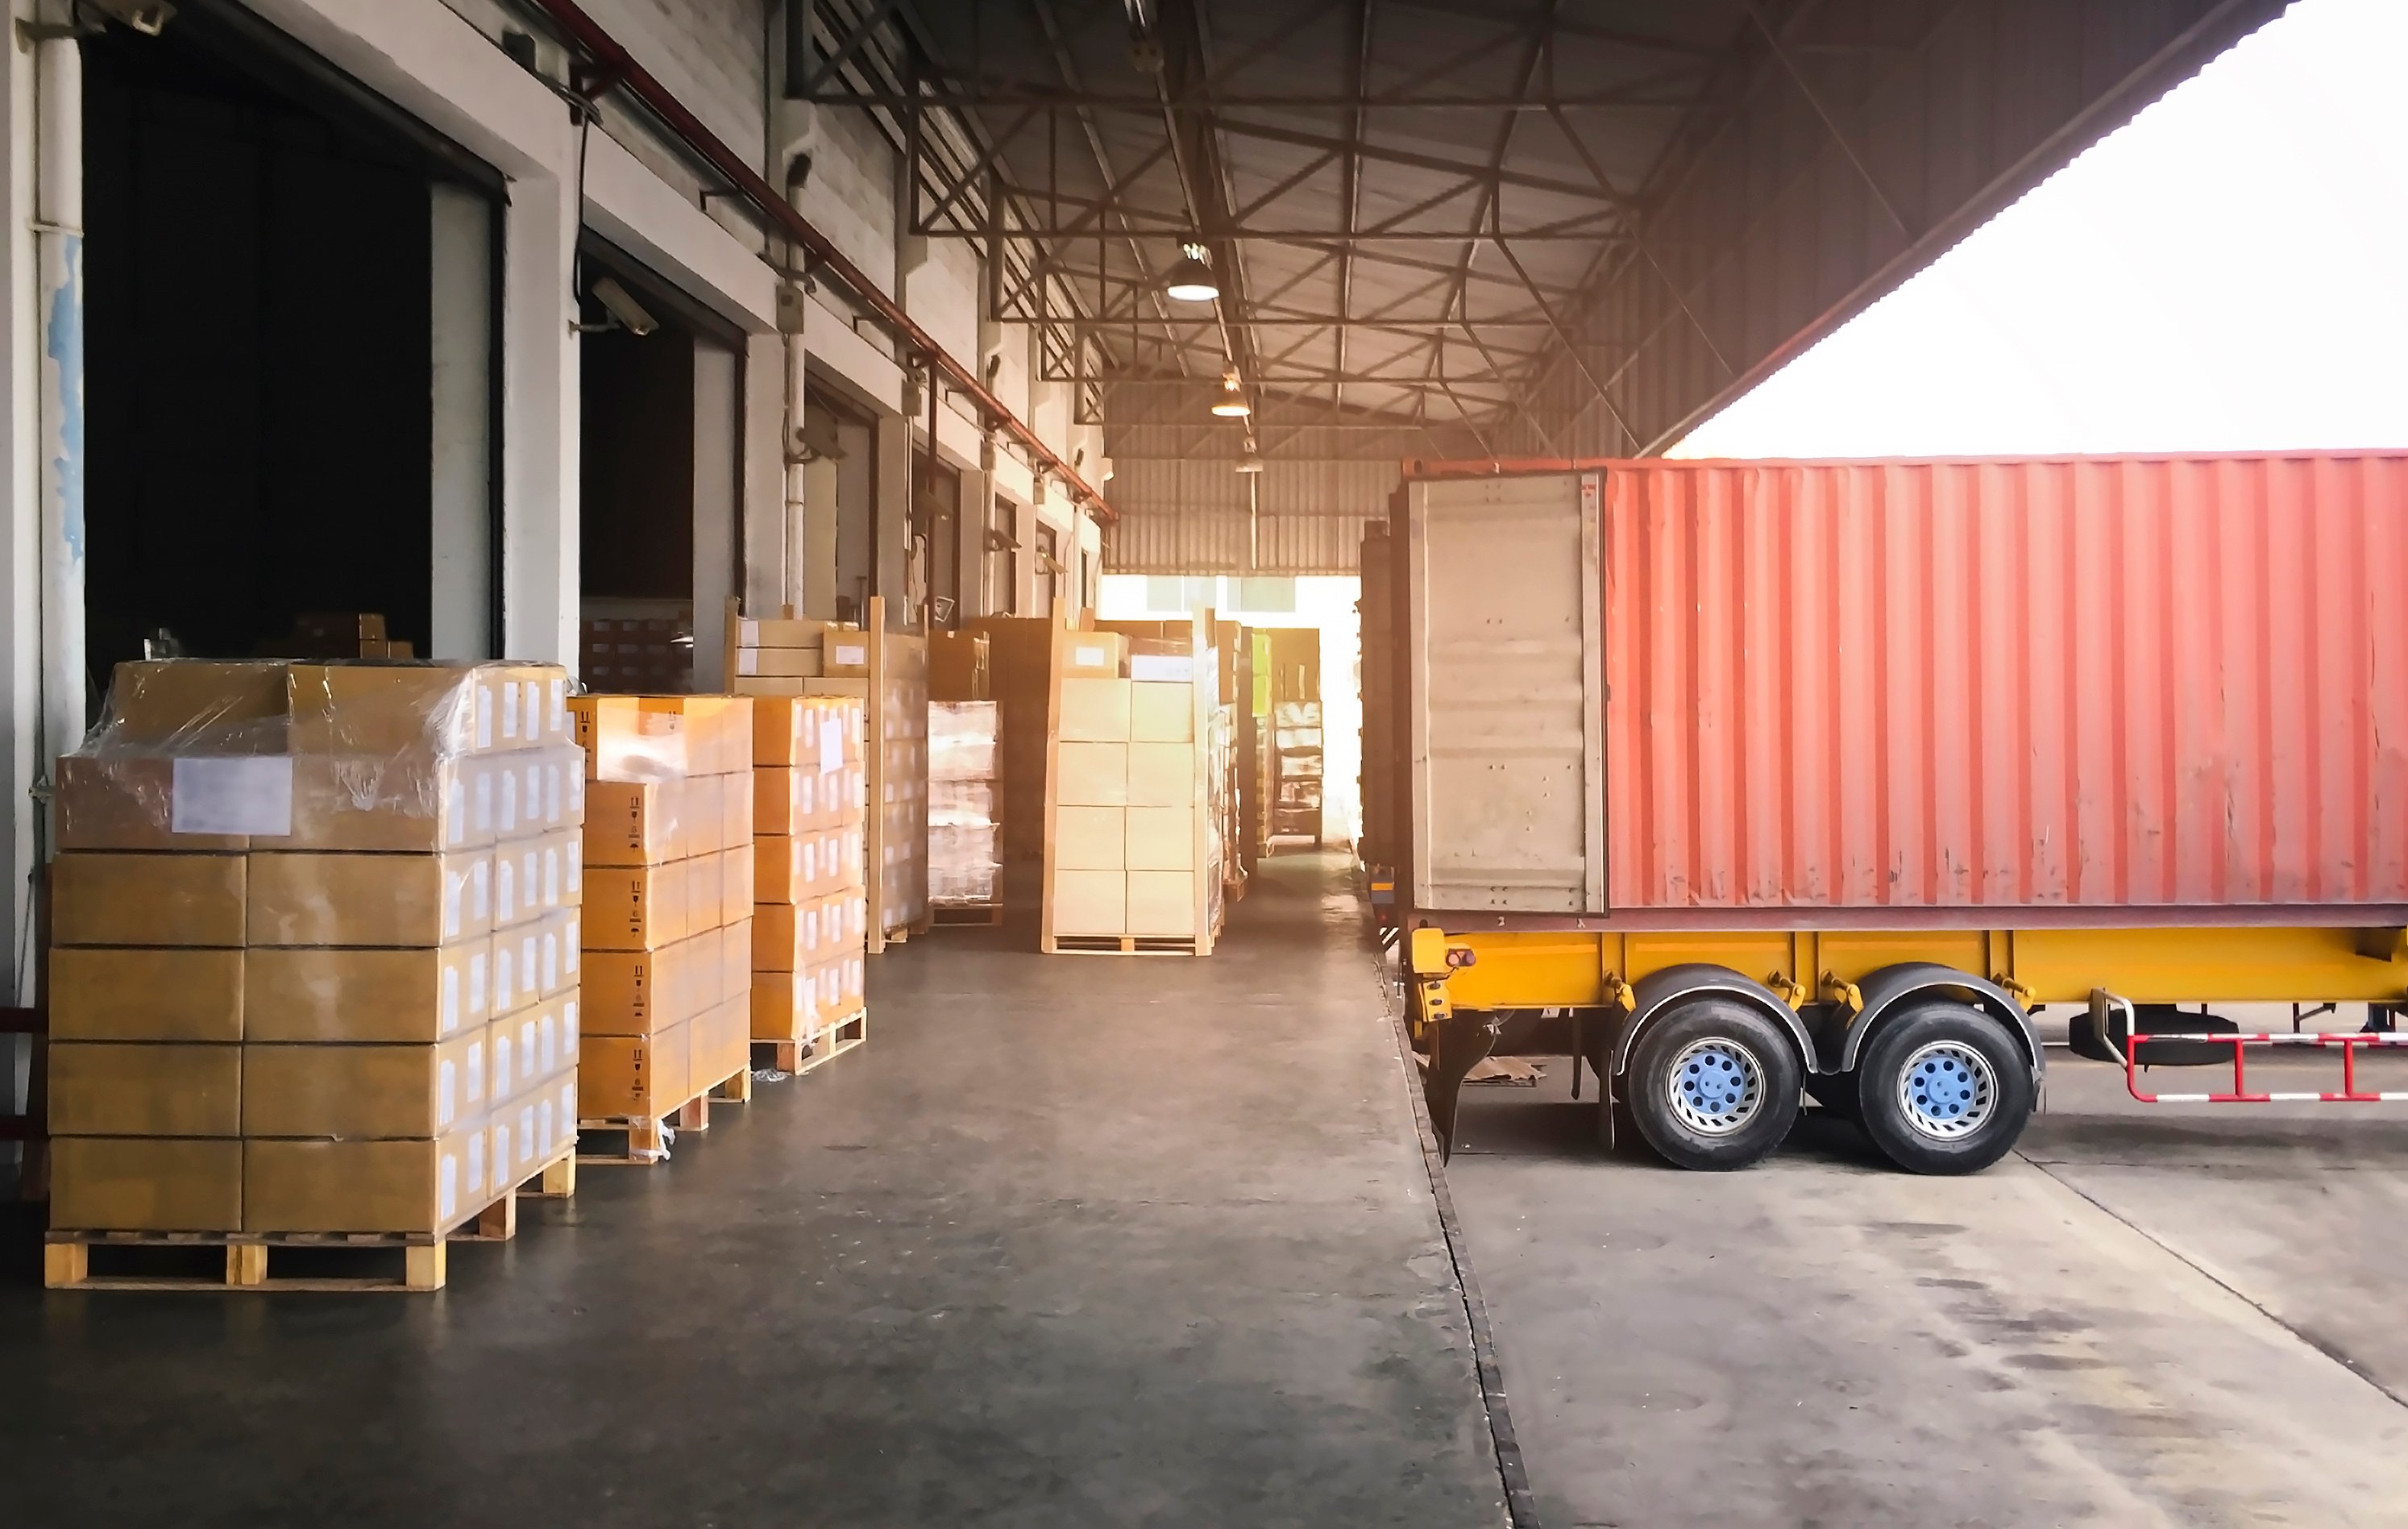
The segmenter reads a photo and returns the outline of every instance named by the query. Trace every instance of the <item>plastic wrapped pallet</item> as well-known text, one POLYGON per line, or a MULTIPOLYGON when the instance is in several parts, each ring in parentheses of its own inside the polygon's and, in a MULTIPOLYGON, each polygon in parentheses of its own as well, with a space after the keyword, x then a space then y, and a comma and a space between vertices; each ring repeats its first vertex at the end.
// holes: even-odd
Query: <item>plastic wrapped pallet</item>
POLYGON ((752 1041, 778 1048, 778 1061, 789 1071, 828 1029, 861 1012, 858 977, 848 987, 844 974, 859 969, 867 936, 864 837, 867 803, 866 716, 863 701, 851 697, 809 695, 758 698, 752 773, 756 805, 754 905, 750 959, 750 1034, 752 1041))
POLYGON ((530 1175, 512 1176, 519 1144, 497 1153, 493 1134, 501 1100, 557 1100, 576 1076, 585 769, 568 729, 566 672, 546 665, 172 661, 121 665, 100 726, 60 765, 51 966, 53 1227, 69 1231, 437 1234, 462 1224, 573 1147, 573 1124, 551 1108, 532 1132, 530 1175))
POLYGON ((580 1118, 592 1125, 656 1124, 750 1066, 749 1039, 737 1020, 748 999, 753 910, 754 706, 750 699, 710 696, 587 696, 569 703, 592 774, 585 828, 584 971, 587 993, 579 1103, 580 1118))
POLYGON ((1000 713, 996 701, 931 701, 928 727, 928 770, 929 897, 937 906, 992 907, 999 902, 1002 854, 1000 824, 996 815, 1000 752, 1000 713))

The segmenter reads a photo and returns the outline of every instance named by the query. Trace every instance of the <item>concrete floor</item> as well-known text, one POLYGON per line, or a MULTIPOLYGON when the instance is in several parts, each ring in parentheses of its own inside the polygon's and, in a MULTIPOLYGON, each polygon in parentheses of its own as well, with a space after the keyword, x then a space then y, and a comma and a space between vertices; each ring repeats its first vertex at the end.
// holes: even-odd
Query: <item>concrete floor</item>
POLYGON ((804 1080, 767 1086, 656 1170, 588 1168, 573 1204, 528 1210, 516 1244, 454 1248, 451 1288, 437 1296, 49 1294, 17 1280, 0 1288, 0 1522, 31 1524, 644 1525, 1490 1526, 1503 1521, 1500 1481, 1455 1279, 1356 911, 1332 859, 1280 859, 1238 910, 1227 944, 1211 959, 1036 957, 990 933, 944 930, 873 962, 871 1044, 804 1080))
MULTIPOLYGON (((1890 1172, 1855 1130, 1811 1111, 1782 1152, 1752 1172, 1724 1176, 1676 1174, 1634 1150, 1606 1159, 1592 1143, 1592 1110, 1569 1102, 1567 1063, 1553 1061, 1539 1089, 1470 1089, 1449 1182, 1500 1348, 1513 1420, 1546 1529, 1682 1525, 1928 1529, 1954 1526, 2408 1525, 2408 1333, 2398 1296, 2408 1253, 2408 1106, 2150 1110, 2125 1098, 2121 1072, 2056 1053, 2047 1106, 2016 1155, 1974 1179, 1923 1179, 1890 1172)), ((2204 1072, 2158 1073, 2158 1088, 2206 1088, 2204 1072)), ((2320 1086, 2251 1066, 2269 1088, 2320 1086)))

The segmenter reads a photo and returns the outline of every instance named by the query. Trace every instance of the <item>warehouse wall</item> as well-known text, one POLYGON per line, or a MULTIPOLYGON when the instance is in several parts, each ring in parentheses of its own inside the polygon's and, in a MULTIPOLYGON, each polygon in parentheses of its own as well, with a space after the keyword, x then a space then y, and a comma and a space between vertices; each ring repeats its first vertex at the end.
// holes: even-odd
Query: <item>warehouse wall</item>
POLYGON ((1388 498, 1400 479, 1398 462, 1269 459, 1260 474, 1237 474, 1228 459, 1118 459, 1111 498, 1123 518, 1106 540, 1105 569, 1113 573, 1193 574, 1351 574, 1358 572, 1362 528, 1368 517, 1385 516, 1388 498))

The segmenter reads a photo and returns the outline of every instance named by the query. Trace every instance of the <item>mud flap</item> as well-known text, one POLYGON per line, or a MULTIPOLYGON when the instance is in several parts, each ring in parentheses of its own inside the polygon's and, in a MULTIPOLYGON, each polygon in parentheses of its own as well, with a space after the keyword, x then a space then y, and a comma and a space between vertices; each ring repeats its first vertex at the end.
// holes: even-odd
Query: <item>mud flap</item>
POLYGON ((1461 1085, 1469 1072, 1494 1050, 1501 1026, 1499 1017, 1490 1013, 1455 1012, 1430 1026, 1431 1056, 1424 1079, 1425 1096, 1433 1127, 1440 1140, 1441 1161, 1450 1161, 1461 1085))

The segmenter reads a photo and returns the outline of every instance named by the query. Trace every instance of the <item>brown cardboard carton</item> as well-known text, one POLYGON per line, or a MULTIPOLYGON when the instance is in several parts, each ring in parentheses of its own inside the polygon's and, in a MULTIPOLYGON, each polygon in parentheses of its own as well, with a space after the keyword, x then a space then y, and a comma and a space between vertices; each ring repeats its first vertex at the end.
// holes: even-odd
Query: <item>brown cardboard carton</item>
POLYGON ((242 1209, 245 1233, 440 1233, 452 1230, 487 1206, 496 1192, 488 1180, 487 1138, 481 1119, 438 1139, 338 1141, 316 1140, 251 1140, 242 1143, 242 1209))
POLYGON ((247 878, 246 858, 235 855, 73 852, 60 855, 52 864, 52 943, 56 945, 122 945, 237 947, 244 944, 247 878))
POLYGON ((584 876, 583 930, 587 951, 659 949, 689 932, 684 903, 690 878, 681 862, 667 865, 638 868, 589 868, 584 876))
POLYGON ((824 638, 821 673, 829 678, 868 678, 870 671, 870 636, 867 632, 851 631, 832 631, 824 638))
POLYGON ((1070 677, 1117 678, 1123 674, 1126 652, 1126 639, 1119 633, 1096 631, 1071 631, 1063 636, 1061 651, 1061 673, 1070 677))
POLYGON ((724 850, 748 849, 754 831, 753 815, 754 796, 749 769, 722 777, 721 812, 716 847, 724 850))
POLYGON ((108 734, 111 743, 153 746, 189 745, 206 752, 250 752, 252 744, 261 752, 281 752, 288 710, 286 666, 280 663, 175 659, 121 663, 114 671, 108 697, 108 734))
POLYGON ((1130 739, 1135 742, 1185 743, 1193 742, 1195 734, 1196 686, 1188 685, 1155 682, 1131 682, 1130 739))
POLYGON ((1119 935, 1126 932, 1127 895, 1125 873, 1119 871, 1056 870, 1053 876, 1052 923, 1056 935, 1119 935))
POLYGON ((175 785, 179 761, 165 757, 122 756, 105 758, 69 754, 58 758, 54 795, 60 847, 66 850, 174 851, 240 851, 249 845, 246 834, 176 832, 175 785))
MULTIPOLYGON (((838 931, 826 929, 824 920, 838 905, 837 899, 814 898, 796 903, 756 903, 748 939, 750 966, 755 972, 790 972, 807 970, 832 949, 838 931)), ((839 924, 842 916, 839 911, 835 916, 839 924)))
POLYGON ((749 997, 740 996, 715 1003, 691 1022, 689 1029, 689 1078, 695 1092, 715 1086, 749 1069, 751 1038, 749 997))
POLYGON ((248 944, 256 946, 438 946, 474 938, 494 928, 492 852, 380 855, 253 852, 249 858, 248 944))
POLYGON ((489 1017, 492 989, 492 939, 480 937, 445 947, 399 949, 257 948, 241 953, 246 1040, 280 1043, 435 1043, 481 1027, 489 1017))
POLYGON ((755 833, 789 835, 812 823, 817 808, 818 773, 788 766, 755 767, 753 772, 752 825, 755 833))
POLYGON ((538 918, 546 911, 542 896, 543 844, 539 839, 522 839, 497 844, 492 852, 493 928, 497 931, 538 918))
POLYGON ((1071 742, 1125 743, 1131 737, 1132 714, 1132 683, 1116 678, 1066 678, 1061 682, 1058 738, 1071 742))
POLYGON ((583 844, 580 830, 572 828, 549 832, 537 841, 539 855, 540 889, 537 903, 545 916, 582 906, 583 844))
POLYGON ((685 941, 652 951, 588 951, 580 993, 582 1005, 582 1031, 589 1035, 649 1035, 687 1017, 687 1012, 681 1008, 680 975, 688 961, 685 941))
POLYGON ((755 899, 753 857, 749 840, 743 847, 721 852, 721 901, 718 923, 724 928, 749 919, 755 899))
POLYGON ((786 1041, 809 1039, 824 1024, 815 967, 798 971, 755 972, 747 1007, 750 1036, 754 1039, 786 1041))
POLYGON ((494 749, 499 666, 347 664, 294 663, 286 666, 294 753, 304 755, 337 755, 431 760, 494 749))
POLYGON ((1131 872, 1127 875, 1126 932, 1133 935, 1187 937, 1197 934, 1197 877, 1190 872, 1131 872))
POLYGON ((1054 808, 1054 868, 1063 871, 1120 871, 1125 867, 1127 810, 1122 808, 1062 805, 1054 808))
POLYGON ((678 862, 688 879, 684 895, 687 913, 686 932, 690 934, 719 928, 723 884, 722 864, 717 852, 678 862))
POLYGON ((239 1042, 246 1024, 244 952, 228 949, 142 949, 61 947, 50 953, 50 1032, 53 1041, 239 1042))
POLYGON ((408 755, 303 755, 284 762, 291 772, 291 834, 281 837, 264 835, 252 841, 255 848, 356 852, 436 852, 480 847, 494 838, 490 823, 480 823, 472 802, 473 781, 483 761, 408 755))
POLYGON ((1126 743, 1064 742, 1057 746, 1055 775, 1055 801, 1062 805, 1121 807, 1128 804, 1132 745, 1126 743))
POLYGON ((1127 774, 1127 804, 1132 807, 1191 805, 1200 799, 1196 746, 1191 743, 1139 743, 1128 745, 1127 774))
POLYGON ((672 783, 654 781, 595 781, 587 790, 586 814, 582 833, 586 863, 595 866, 638 866, 664 863, 675 857, 680 797, 672 783))
POLYGON ((235 1233, 242 1228, 242 1143, 235 1138, 208 1139, 75 1137, 56 1139, 51 1145, 50 1225, 56 1230, 235 1233))
POLYGON ((580 696, 567 700, 576 743, 585 750, 588 781, 680 779, 690 773, 691 750, 685 716, 644 705, 645 697, 580 696))
POLYGON ((542 925, 530 923, 496 932, 493 937, 491 1016, 497 1018, 515 1014, 538 1003, 543 995, 541 963, 542 925))
POLYGON ((753 842, 753 896, 755 903, 798 903, 813 895, 820 881, 823 835, 759 835, 753 842))
POLYGON ((656 1119, 681 1106, 694 1096, 689 1085, 689 1039, 684 1023, 646 1037, 599 1036, 588 1031, 581 1038, 578 1069, 580 1115, 583 1119, 656 1119))
POLYGON ((934 631, 927 635, 927 685, 931 700, 983 700, 990 698, 991 678, 988 639, 983 633, 934 631))
POLYGON ((1126 839, 1125 866, 1131 871, 1188 872, 1195 868, 1196 809, 1192 806, 1134 806, 1126 810, 1126 839))
POLYGON ((239 1134, 242 1094, 241 1048, 223 1045, 53 1042, 49 1048, 49 1125, 52 1135, 220 1137, 239 1134))
POLYGON ((434 1137, 479 1120, 485 1111, 488 1046, 487 1027, 478 1027, 437 1045, 303 1045, 246 1043, 242 1057, 244 1075, 242 1133, 247 1137, 331 1138, 343 1140, 434 1137))
POLYGON ((845 629, 838 623, 813 618, 743 618, 738 621, 738 640, 740 648, 788 649, 818 649, 825 633, 833 629, 845 629))
POLYGON ((542 998, 550 999, 578 987, 581 980, 581 910, 566 909, 549 916, 539 925, 539 988, 542 998))
POLYGON ((823 651, 815 647, 769 648, 740 647, 737 655, 736 675, 747 677, 781 678, 816 678, 823 674, 823 651))

